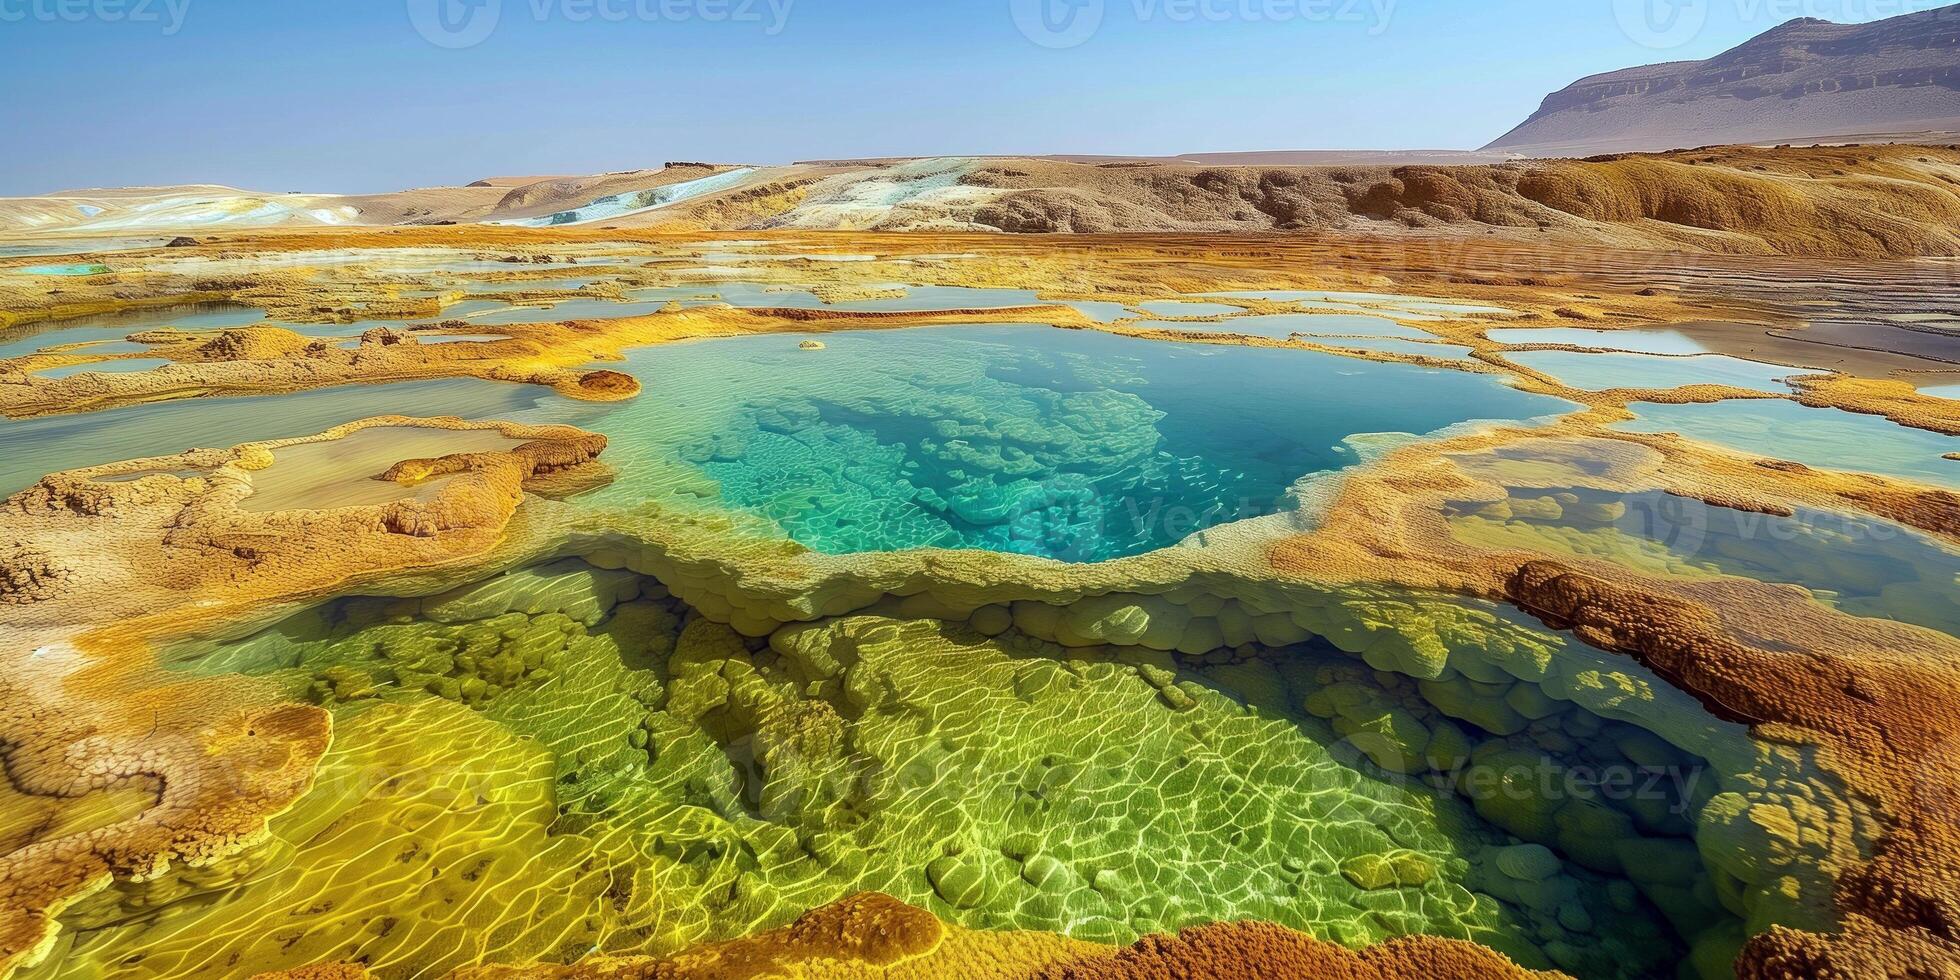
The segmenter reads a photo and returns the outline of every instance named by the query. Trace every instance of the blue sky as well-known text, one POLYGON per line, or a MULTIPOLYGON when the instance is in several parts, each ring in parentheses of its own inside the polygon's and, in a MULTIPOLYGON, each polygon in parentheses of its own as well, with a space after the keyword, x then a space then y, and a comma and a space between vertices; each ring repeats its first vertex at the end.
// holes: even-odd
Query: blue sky
POLYGON ((1462 148, 1482 145, 1523 120, 1549 92, 1583 75, 1641 63, 1707 57, 1800 13, 1858 22, 1934 5, 1923 0, 1057 0, 1044 21, 1033 0, 0 0, 0 194, 35 194, 63 188, 207 181, 267 190, 370 192, 511 174, 584 173, 652 166, 671 159, 766 163, 829 157, 977 153, 1168 153, 1285 148, 1462 148), (1671 34, 1630 19, 1645 5, 1691 4, 1671 34))

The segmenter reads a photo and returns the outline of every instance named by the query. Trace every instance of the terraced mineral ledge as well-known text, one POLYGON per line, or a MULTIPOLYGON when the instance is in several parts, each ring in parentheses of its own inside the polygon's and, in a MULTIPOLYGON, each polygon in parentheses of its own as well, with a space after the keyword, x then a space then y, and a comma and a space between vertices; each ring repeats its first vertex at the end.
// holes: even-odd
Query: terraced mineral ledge
POLYGON ((1705 976, 1939 975, 1960 957, 1960 760, 1948 738, 1960 703, 1960 403, 1935 395, 1951 364, 1810 327, 1893 322, 1952 301, 1939 275, 1496 244, 1156 237, 1010 241, 975 236, 772 233, 742 239, 577 226, 289 232, 0 262, 0 656, 0 971, 10 976, 615 977, 1705 976))

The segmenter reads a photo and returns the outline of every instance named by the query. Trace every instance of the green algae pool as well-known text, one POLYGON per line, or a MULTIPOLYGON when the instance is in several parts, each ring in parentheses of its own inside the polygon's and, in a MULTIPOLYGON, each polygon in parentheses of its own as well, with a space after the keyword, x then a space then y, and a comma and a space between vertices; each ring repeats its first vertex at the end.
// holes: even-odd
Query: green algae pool
POLYGON ((824 334, 822 350, 800 350, 801 336, 773 335, 668 345, 635 352, 623 368, 643 380, 644 394, 598 417, 578 420, 612 438, 607 457, 621 477, 592 500, 611 505, 690 502, 757 515, 777 532, 826 554, 941 547, 978 548, 1092 563, 1169 546, 1216 525, 1290 508, 1287 492, 1297 481, 1358 463, 1349 436, 1388 432, 1427 434, 1472 420, 1521 420, 1563 412, 1570 403, 1517 391, 1490 377, 1306 352, 1144 341, 1095 332, 1008 325, 824 334))
MULTIPOLYGON (((349 598, 322 605, 234 643, 196 644, 167 658, 177 670, 258 676, 335 712, 336 742, 314 792, 270 828, 280 853, 298 856, 240 882, 231 902, 176 902, 135 915, 78 914, 74 963, 127 963, 131 976, 180 976, 202 962, 309 963, 352 933, 365 960, 398 975, 434 975, 483 955, 441 909, 464 906, 522 955, 566 960, 591 949, 666 951, 783 924, 807 908, 865 888, 886 892, 971 928, 1048 930, 1109 944, 1208 921, 1276 920, 1352 946, 1416 932, 1485 941, 1529 965, 1603 978, 1648 976, 1685 956, 1685 939, 1727 920, 1712 897, 1693 894, 1702 872, 1686 818, 1714 793, 1699 761, 1630 726, 1548 697, 1534 685, 1422 684, 1375 670, 1321 642, 1272 649, 1248 643, 1193 660, 1138 647, 1064 648, 1009 624, 1039 623, 1039 604, 964 624, 866 614, 780 628, 764 642, 703 619, 655 579, 566 559, 419 599, 349 598), (1496 774, 1632 763, 1628 752, 1690 778, 1648 800, 1460 794, 1422 775, 1434 768, 1496 774), (388 793, 369 792, 375 772, 386 773, 388 793)), ((1562 642, 1481 608, 1465 614, 1525 646, 1562 642)))

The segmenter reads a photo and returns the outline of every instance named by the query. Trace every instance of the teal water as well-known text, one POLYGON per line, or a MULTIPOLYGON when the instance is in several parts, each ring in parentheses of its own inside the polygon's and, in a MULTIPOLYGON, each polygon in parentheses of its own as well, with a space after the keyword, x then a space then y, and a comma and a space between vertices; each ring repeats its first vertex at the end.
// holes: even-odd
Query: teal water
POLYGON ((1434 339, 1432 335, 1382 317, 1356 314, 1273 314, 1244 316, 1215 322, 1195 323, 1157 320, 1138 322, 1137 327, 1220 333, 1231 333, 1285 340, 1296 334, 1385 337, 1412 339, 1434 339))
POLYGON ((618 481, 589 500, 625 506, 651 499, 670 505, 735 508, 817 551, 844 553, 925 547, 978 548, 1088 562, 1154 550, 1212 526, 1281 509, 1295 481, 1358 462, 1345 438, 1375 432, 1427 433, 1472 419, 1524 419, 1568 410, 1569 403, 1513 390, 1492 377, 1381 364, 1303 351, 1147 342, 1103 333, 1018 325, 823 334, 824 351, 799 351, 800 336, 761 336, 670 345, 635 351, 624 368, 646 384, 643 395, 584 422, 612 439, 607 458, 621 472, 618 481))
POLYGON ((172 361, 161 358, 128 358, 122 359, 52 368, 36 372, 35 376, 48 379, 60 379, 88 373, 110 374, 139 372, 169 365, 172 361))
POLYGON ((1945 385, 1919 389, 1920 393, 1931 397, 1948 399, 1960 401, 1960 385, 1945 385))
POLYGON ((106 265, 87 263, 80 264, 42 265, 25 267, 14 270, 18 274, 39 276, 70 277, 88 276, 105 274, 110 271, 106 265))
POLYGON ((557 396, 539 387, 469 379, 447 379, 382 385, 351 385, 281 395, 180 400, 77 415, 0 421, 0 494, 10 494, 31 485, 47 473, 119 461, 167 455, 198 447, 227 447, 243 443, 311 435, 350 421, 391 414, 419 417, 456 416, 468 419, 514 418, 557 396))
POLYGON ((1690 355, 1708 353, 1708 348, 1681 331, 1661 329, 1629 329, 1609 330, 1563 327, 1549 328, 1515 328, 1488 330, 1485 335, 1493 342, 1510 345, 1559 344, 1579 347, 1604 348, 1656 355, 1690 355))
POLYGON ((1599 392, 1615 388, 1649 388, 1668 389, 1700 384, 1718 384, 1771 393, 1788 393, 1791 389, 1782 379, 1814 372, 1806 369, 1776 365, 1719 355, 1668 356, 1626 353, 1582 353, 1563 351, 1529 351, 1510 354, 1506 357, 1524 367, 1552 376, 1575 388, 1599 392))
POLYGON ((1672 432, 1747 454, 1789 460, 1820 469, 1869 472, 1960 489, 1960 463, 1942 457, 1960 450, 1960 439, 1898 425, 1884 418, 1829 409, 1812 409, 1788 400, 1749 399, 1684 405, 1642 403, 1631 406, 1639 417, 1615 427, 1637 432, 1672 432))

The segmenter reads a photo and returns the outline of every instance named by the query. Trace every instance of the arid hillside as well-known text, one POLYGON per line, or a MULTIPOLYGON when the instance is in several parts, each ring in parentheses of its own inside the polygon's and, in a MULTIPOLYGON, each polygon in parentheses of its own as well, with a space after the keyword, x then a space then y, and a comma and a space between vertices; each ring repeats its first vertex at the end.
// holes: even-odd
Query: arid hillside
POLYGON ((1590 76, 1548 96, 1537 113, 1484 149, 1544 157, 1659 150, 1717 143, 1800 143, 1896 140, 1909 142, 1944 141, 1960 127, 1960 7, 1944 7, 1853 26, 1809 18, 1790 21, 1711 59, 1644 66, 1590 76))
POLYGON ((818 228, 898 230, 995 230, 1013 233, 1099 233, 1137 231, 1231 231, 1491 234, 1544 236, 1639 248, 1679 248, 1728 253, 1839 256, 1945 255, 1960 250, 1960 152, 1951 148, 1889 147, 1774 149, 1735 148, 1646 156, 1447 167, 1228 167, 1185 165, 1088 165, 1041 161, 924 161, 818 179, 779 180, 687 204, 659 218, 713 228, 818 228))
POLYGON ((175 234, 280 226, 504 223, 531 226, 735 231, 772 229, 1070 234, 1144 232, 1489 236, 1631 248, 1828 257, 1886 257, 1960 254, 1960 147, 1881 145, 1798 148, 1723 147, 1661 154, 1456 165, 1313 166, 954 158, 758 167, 676 163, 660 170, 356 197, 309 195, 302 200, 213 187, 74 192, 46 197, 0 200, 0 236, 25 239, 57 236, 175 234))

